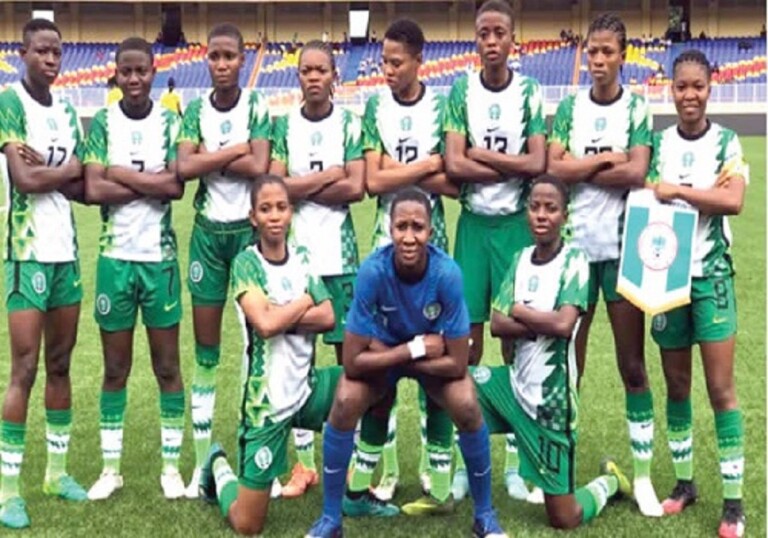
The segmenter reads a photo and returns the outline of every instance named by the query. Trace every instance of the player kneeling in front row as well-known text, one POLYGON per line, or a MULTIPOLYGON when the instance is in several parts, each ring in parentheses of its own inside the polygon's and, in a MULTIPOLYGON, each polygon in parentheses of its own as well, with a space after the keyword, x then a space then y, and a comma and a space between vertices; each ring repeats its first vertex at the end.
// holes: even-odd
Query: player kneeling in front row
POLYGON ((352 305, 348 314, 343 349, 344 374, 340 379, 324 436, 323 515, 308 532, 309 537, 342 537, 342 503, 346 474, 353 448, 355 424, 372 406, 391 399, 398 379, 405 376, 416 378, 436 406, 445 410, 459 430, 459 442, 468 470, 470 490, 475 502, 474 537, 506 537, 497 521, 490 499, 491 473, 489 439, 471 379, 467 373, 469 350, 469 317, 464 299, 460 269, 449 256, 429 243, 431 235, 431 205, 426 194, 410 187, 396 194, 390 208, 392 245, 377 250, 360 266, 352 305))
POLYGON ((247 369, 245 375, 239 432, 239 478, 235 476, 220 445, 213 443, 201 471, 200 492, 205 500, 218 503, 223 514, 239 534, 258 534, 263 529, 270 500, 270 488, 274 479, 287 470, 287 447, 291 429, 297 427, 319 431, 329 412, 336 384, 341 373, 341 367, 312 369, 315 336, 334 327, 334 316, 329 294, 321 279, 313 275, 311 262, 307 249, 287 247, 286 238, 291 223, 292 209, 285 184, 278 176, 262 175, 254 181, 250 219, 260 235, 258 242, 240 253, 234 260, 231 281, 233 296, 243 310, 247 323, 247 369))
POLYGON ((493 305, 491 331, 494 336, 514 339, 515 362, 509 366, 474 368, 472 373, 485 420, 491 433, 515 433, 519 447, 521 476, 544 490, 546 508, 550 524, 557 528, 574 528, 593 519, 617 491, 629 495, 632 486, 613 461, 603 461, 602 476, 576 491, 573 484, 578 402, 576 385, 577 377, 573 339, 587 305, 589 270, 588 261, 583 251, 562 241, 561 229, 567 218, 568 193, 564 184, 554 177, 545 175, 534 180, 528 204, 528 220, 535 243, 516 254, 493 305))

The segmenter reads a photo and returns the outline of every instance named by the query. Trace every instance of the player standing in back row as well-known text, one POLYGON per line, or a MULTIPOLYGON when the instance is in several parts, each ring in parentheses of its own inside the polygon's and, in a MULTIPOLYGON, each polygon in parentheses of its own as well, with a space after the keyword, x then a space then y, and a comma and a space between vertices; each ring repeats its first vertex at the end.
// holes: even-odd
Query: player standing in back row
POLYGON ((184 496, 184 485, 178 466, 184 431, 185 398, 180 368, 179 345, 179 324, 182 316, 180 279, 175 234, 172 227, 171 201, 183 196, 183 186, 176 175, 176 141, 180 125, 180 117, 151 100, 150 93, 155 73, 152 46, 142 38, 132 37, 121 42, 116 54, 116 79, 123 95, 121 100, 96 113, 91 124, 84 160, 86 168, 86 192, 89 202, 101 204, 102 227, 96 277, 95 319, 99 326, 103 352, 104 371, 100 405, 100 422, 103 472, 87 494, 91 500, 105 500, 124 485, 120 464, 123 446, 124 419, 127 400, 127 381, 132 367, 134 332, 139 307, 146 328, 153 369, 160 391, 160 420, 163 467, 160 480, 165 498, 174 499, 184 496))
POLYGON ((621 86, 619 76, 626 49, 626 29, 621 19, 611 13, 597 17, 591 24, 587 39, 587 59, 593 85, 565 98, 559 105, 553 125, 548 158, 549 172, 573 187, 570 217, 573 242, 587 254, 590 262, 590 284, 588 308, 576 337, 577 364, 579 377, 583 376, 588 333, 601 289, 603 294, 614 338, 618 366, 626 392, 626 413, 634 465, 634 494, 641 512, 647 516, 662 516, 662 511, 650 478, 653 449, 653 403, 644 361, 644 314, 616 292, 621 236, 626 195, 630 188, 643 186, 650 156, 651 120, 646 99, 621 86))
MULTIPOLYGON (((335 106, 331 97, 336 65, 330 47, 320 41, 311 41, 303 47, 299 56, 299 80, 304 102, 274 122, 271 173, 284 177, 289 195, 296 208, 292 228, 294 242, 314 252, 317 269, 331 295, 335 320, 334 330, 323 333, 323 343, 334 345, 339 363, 346 315, 351 302, 358 263, 357 241, 348 204, 361 200, 364 193, 364 166, 362 150, 360 119, 350 111, 335 106)), ((293 470, 291 480, 283 489, 283 497, 301 496, 309 486, 317 484, 318 478, 314 458, 314 433, 308 430, 294 429, 294 438, 299 461, 293 470)))
MULTIPOLYGON (((470 364, 478 364, 482 358, 484 323, 489 320, 491 305, 514 253, 532 242, 524 209, 528 189, 527 180, 544 171, 546 156, 545 127, 540 86, 536 80, 513 72, 507 67, 507 60, 513 41, 513 13, 508 3, 502 0, 488 0, 478 10, 475 22, 476 44, 483 66, 481 71, 459 78, 452 87, 445 116, 444 129, 446 133, 445 160, 447 173, 452 180, 461 186, 462 209, 457 226, 455 257, 462 271, 471 326, 470 364)), ((507 457, 505 467, 505 482, 510 496, 525 499, 528 493, 518 473, 517 448, 512 434, 507 439, 507 457)), ((458 500, 467 494, 467 478, 460 461, 454 479, 453 494, 458 500)))
POLYGON ((82 145, 79 119, 71 105, 51 95, 50 88, 59 73, 62 51, 60 31, 52 22, 35 18, 24 25, 20 54, 26 69, 22 79, 0 94, 0 146, 7 160, 9 195, 7 242, 4 254, 6 308, 8 313, 11 370, 3 407, 1 432, 2 484, 0 491, 0 525, 13 528, 29 527, 30 521, 19 488, 19 478, 24 454, 28 401, 36 375, 41 343, 45 337, 45 407, 48 456, 43 492, 68 500, 84 501, 87 493, 65 470, 71 426, 71 387, 69 371, 72 350, 75 345, 82 292, 74 224, 69 199, 82 198, 82 145))
MULTIPOLYGON (((388 87, 367 100, 363 124, 363 149, 365 153, 367 190, 370 196, 376 196, 377 206, 372 247, 377 248, 390 244, 390 204, 397 192, 405 187, 414 186, 427 193, 432 204, 432 244, 447 252, 448 248, 444 211, 441 194, 455 198, 458 194, 458 188, 449 181, 443 170, 443 159, 441 155, 444 143, 442 124, 446 99, 421 82, 418 76, 425 39, 421 28, 413 21, 402 19, 392 23, 385 33, 382 50, 382 68, 388 87)), ((391 410, 387 441, 383 448, 370 446, 364 460, 356 459, 357 470, 351 478, 354 491, 367 491, 378 457, 383 456, 382 477, 374 494, 385 502, 392 499, 399 480, 396 437, 397 406, 391 410)), ((444 492, 432 490, 433 483, 427 470, 425 393, 419 388, 419 402, 422 442, 419 472, 423 490, 442 498, 448 495, 448 483, 444 492)), ((448 481, 450 471, 445 469, 448 481)), ((430 472, 443 472, 435 469, 430 472)))
POLYGON ((197 498, 200 470, 209 449, 215 398, 216 370, 219 362, 222 314, 227 295, 232 260, 252 241, 253 229, 248 219, 250 192, 253 177, 266 172, 269 164, 269 145, 270 125, 266 101, 257 91, 240 89, 239 79, 244 62, 243 41, 241 33, 234 25, 226 23, 215 26, 209 33, 207 57, 213 89, 204 96, 191 102, 186 110, 178 145, 178 172, 183 180, 200 179, 194 203, 196 214, 190 242, 188 283, 192 298, 196 364, 191 393, 192 420, 195 442, 196 466, 185 495, 190 498, 197 498))

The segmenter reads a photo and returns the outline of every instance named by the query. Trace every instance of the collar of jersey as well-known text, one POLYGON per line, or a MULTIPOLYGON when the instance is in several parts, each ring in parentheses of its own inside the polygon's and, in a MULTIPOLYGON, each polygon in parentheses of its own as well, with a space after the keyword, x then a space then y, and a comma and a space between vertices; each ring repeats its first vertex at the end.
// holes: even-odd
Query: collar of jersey
POLYGON ((154 105, 153 101, 150 98, 150 105, 147 110, 142 112, 138 114, 132 113, 127 110, 124 105, 124 101, 122 98, 118 103, 118 105, 123 114, 129 119, 134 120, 142 120, 148 117, 151 113, 153 109, 154 105))
POLYGON ((695 134, 688 134, 683 132, 680 128, 679 123, 676 127, 678 135, 683 139, 689 141, 695 141, 700 139, 704 137, 709 131, 711 127, 711 121, 708 119, 706 119, 706 128, 699 133, 695 134))
POLYGON ((302 105, 300 109, 301 116, 308 121, 313 122, 319 122, 324 120, 331 116, 334 110, 334 104, 332 103, 327 113, 317 118, 311 118, 306 115, 304 106, 302 105))
POLYGON ((535 251, 535 245, 531 252, 531 261, 532 265, 539 266, 547 265, 557 258, 561 253, 564 247, 565 242, 561 240, 560 246, 554 255, 548 260, 543 261, 534 259, 535 251))
POLYGON ((393 100, 401 106, 408 107, 414 106, 420 102, 423 98, 426 92, 426 87, 423 82, 419 82, 420 86, 420 91, 418 95, 415 100, 409 101, 404 101, 397 97, 397 96, 393 91, 392 94, 393 100))
POLYGON ((613 98, 607 101, 600 101, 596 100, 593 94, 593 89, 594 88, 590 87, 589 92, 589 97, 591 102, 599 106, 609 106, 617 102, 622 98, 624 90, 620 84, 618 94, 613 98))
POLYGON ((497 88, 493 88, 487 85, 487 83, 483 76, 483 70, 480 71, 478 75, 481 83, 483 87, 487 90, 491 92, 498 93, 503 91, 507 89, 511 85, 514 78, 514 72, 508 67, 509 76, 510 74, 508 81, 501 87, 497 88))
POLYGON ((53 104, 53 97, 49 90, 49 92, 46 100, 42 101, 36 98, 32 93, 29 86, 26 82, 22 76, 21 81, 20 81, 23 88, 29 97, 33 100, 40 105, 44 107, 51 107, 53 104))
POLYGON ((209 96, 209 100, 211 105, 215 110, 219 112, 224 113, 228 112, 234 109, 238 104, 242 94, 242 89, 238 87, 238 92, 237 96, 232 105, 225 107, 220 107, 215 103, 214 98, 215 91, 212 91, 209 96))
POLYGON ((255 245, 262 259, 269 264, 273 266, 281 266, 285 265, 288 261, 290 255, 288 246, 286 243, 285 254, 283 259, 276 261, 267 259, 262 252, 261 243, 259 242, 255 245))

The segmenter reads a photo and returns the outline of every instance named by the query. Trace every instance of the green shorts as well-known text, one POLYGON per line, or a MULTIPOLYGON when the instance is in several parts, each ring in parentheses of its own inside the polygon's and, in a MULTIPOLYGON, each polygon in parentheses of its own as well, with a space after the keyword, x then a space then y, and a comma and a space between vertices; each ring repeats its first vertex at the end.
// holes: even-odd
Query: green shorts
POLYGON ((617 302, 625 299, 617 292, 617 284, 619 265, 619 260, 606 260, 608 261, 593 262, 589 263, 588 305, 595 305, 598 300, 601 289, 603 296, 605 302, 617 302))
POLYGON ((154 262, 136 262, 99 256, 97 264, 96 285, 96 295, 94 307, 94 317, 101 330, 113 332, 133 329, 136 323, 137 313, 140 306, 144 325, 149 328, 169 328, 178 324, 182 318, 180 272, 177 260, 154 262))
POLYGON ((226 223, 213 222, 197 214, 191 234, 188 273, 188 285, 193 305, 206 306, 220 306, 225 304, 229 289, 230 267, 233 260, 242 250, 253 243, 254 232, 249 220, 226 223))
POLYGON ((559 431, 548 428, 529 416, 519 404, 511 386, 509 367, 503 366, 489 368, 484 366, 469 368, 475 382, 480 406, 490 434, 507 433, 515 433, 518 445, 521 476, 530 481, 550 495, 566 495, 574 492, 575 456, 576 432, 559 431))
POLYGON ((8 312, 35 309, 45 312, 56 308, 81 303, 83 295, 79 265, 78 261, 55 263, 41 263, 33 261, 4 261, 5 273, 6 307, 8 312))
POLYGON ((300 410, 291 417, 282 421, 274 423, 267 419, 265 425, 258 427, 241 425, 238 432, 238 466, 239 483, 245 487, 258 490, 264 490, 270 488, 273 480, 288 470, 287 455, 287 448, 292 428, 298 428, 321 431, 330 411, 334 398, 336 387, 343 370, 339 365, 315 370, 311 373, 310 385, 312 389, 310 396, 300 410))
POLYGON ((339 344, 343 343, 346 320, 346 316, 352 303, 354 291, 354 285, 357 274, 346 274, 342 275, 324 276, 323 281, 330 294, 335 318, 335 326, 333 330, 323 333, 323 342, 328 345, 339 344))
POLYGON ((508 270, 515 252, 533 243, 524 210, 511 215, 495 216, 478 215, 462 208, 458 221, 454 257, 461 269, 463 278, 465 299, 467 304, 471 323, 482 323, 489 320, 491 304, 508 270))
POLYGON ((662 349, 674 349, 689 348, 695 343, 725 341, 737 332, 736 300, 732 276, 692 278, 691 303, 653 317, 651 334, 654 340, 662 349))

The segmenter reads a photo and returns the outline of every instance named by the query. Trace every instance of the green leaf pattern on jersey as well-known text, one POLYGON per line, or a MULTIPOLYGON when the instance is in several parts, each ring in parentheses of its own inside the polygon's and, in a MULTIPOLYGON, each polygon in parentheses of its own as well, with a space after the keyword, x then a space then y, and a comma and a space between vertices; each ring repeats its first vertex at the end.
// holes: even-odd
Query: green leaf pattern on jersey
POLYGON ((434 149, 434 153, 443 155, 445 146, 445 132, 443 127, 445 120, 447 105, 447 101, 445 96, 441 94, 436 94, 434 101, 434 106, 433 113, 437 120, 434 126, 434 137, 439 140, 438 147, 434 149))
POLYGON ((454 83, 450 91, 445 114, 445 120, 443 128, 443 132, 454 132, 466 137, 469 133, 466 102, 468 89, 468 75, 461 75, 454 83))
POLYGON ((200 121, 201 111, 203 104, 203 98, 195 98, 188 106, 184 114, 183 120, 177 143, 185 142, 189 142, 197 146, 202 140, 201 134, 200 121))
MULTIPOLYGON (((271 409, 267 390, 268 386, 267 377, 269 369, 268 360, 270 356, 269 349, 269 340, 262 339, 249 326, 247 363, 245 373, 246 379, 244 385, 245 389, 241 411, 241 420, 245 425, 259 427, 264 425, 269 416, 271 409)), ((257 290, 267 296, 266 274, 258 258, 249 248, 237 255, 233 263, 231 275, 231 291, 235 300, 239 299, 245 292, 257 290)))
POLYGON ((519 249, 513 256, 508 269, 500 286, 499 291, 493 301, 492 305, 492 309, 499 312, 505 316, 509 316, 514 303, 515 291, 515 280, 517 268, 520 260, 521 251, 519 249))
POLYGON ((523 133, 524 139, 538 135, 542 135, 546 136, 547 131, 543 109, 543 103, 541 87, 536 79, 529 77, 525 77, 522 82, 523 86, 522 93, 524 97, 524 117, 525 127, 523 133))
POLYGON ((652 133, 651 157, 646 178, 646 182, 652 184, 656 184, 660 182, 660 172, 662 159, 661 152, 662 133, 658 132, 652 133))
POLYGON ((374 151, 384 155, 385 151, 377 124, 377 119, 380 100, 380 94, 376 93, 368 99, 365 109, 362 126, 363 147, 363 151, 374 151))
POLYGON ((65 110, 69 117, 69 126, 72 130, 74 140, 76 144, 75 146, 74 155, 82 162, 85 152, 85 148, 82 131, 80 120, 74 107, 67 101, 65 103, 65 110))
POLYGON ((359 255, 357 245, 357 241, 351 213, 348 212, 344 220, 341 228, 342 264, 342 274, 352 274, 356 273, 359 266, 359 255))
POLYGON ((281 162, 288 168, 288 146, 287 142, 288 122, 288 115, 284 115, 275 118, 271 136, 271 159, 281 162))
POLYGON ((23 105, 14 88, 11 87, 0 93, 0 150, 7 144, 16 142, 19 143, 25 142, 27 137, 26 122, 23 105))
POLYGON ((344 143, 344 161, 347 162, 364 158, 363 157, 362 132, 360 117, 349 110, 344 108, 343 113, 344 143))
POLYGON ((164 144, 163 148, 166 155, 166 163, 169 164, 177 160, 177 141, 180 131, 180 125, 181 119, 177 113, 165 109, 163 110, 164 122, 164 134, 163 138, 164 144))
POLYGON ((587 311, 589 274, 589 262, 585 253, 581 250, 577 248, 569 248, 566 254, 566 256, 556 308, 566 305, 571 305, 577 307, 581 312, 587 311))
POLYGON ((108 118, 107 109, 103 108, 96 113, 91 123, 85 146, 85 154, 83 160, 83 165, 92 164, 97 164, 105 167, 109 167, 108 142, 108 118))
POLYGON ((630 149, 636 146, 652 146, 652 118, 649 107, 644 97, 638 94, 632 93, 630 98, 629 107, 629 115, 628 138, 629 142, 627 147, 630 149))
POLYGON ((559 104, 553 121, 552 132, 548 143, 557 143, 563 147, 566 151, 570 151, 570 141, 573 122, 573 118, 576 96, 574 93, 564 98, 559 104))
POLYGON ((266 100, 257 91, 251 91, 249 98, 249 114, 250 140, 270 140, 270 135, 271 125, 266 100))

